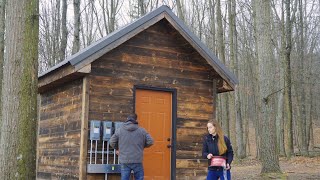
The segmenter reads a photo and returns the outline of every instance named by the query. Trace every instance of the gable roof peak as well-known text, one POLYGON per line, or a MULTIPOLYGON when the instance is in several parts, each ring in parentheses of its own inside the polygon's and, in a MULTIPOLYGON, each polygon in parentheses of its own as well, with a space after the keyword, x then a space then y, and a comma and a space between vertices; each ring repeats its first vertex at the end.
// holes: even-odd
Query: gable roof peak
POLYGON ((213 68, 223 79, 225 81, 234 89, 236 84, 238 84, 238 81, 234 74, 230 72, 206 46, 201 42, 199 38, 194 35, 187 27, 172 11, 168 6, 162 4, 162 6, 146 14, 138 19, 119 29, 111 33, 81 50, 77 53, 71 56, 53 67, 49 69, 45 72, 39 75, 39 78, 43 77, 48 74, 65 65, 70 64, 74 67, 76 71, 89 64, 108 52, 122 44, 139 33, 160 21, 165 18, 191 45, 213 68))

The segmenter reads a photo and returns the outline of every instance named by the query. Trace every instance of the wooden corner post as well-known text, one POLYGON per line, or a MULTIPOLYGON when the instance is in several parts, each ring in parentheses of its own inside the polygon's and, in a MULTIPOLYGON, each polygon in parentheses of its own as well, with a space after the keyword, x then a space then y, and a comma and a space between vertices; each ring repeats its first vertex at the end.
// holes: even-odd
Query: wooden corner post
POLYGON ((79 168, 79 179, 82 180, 88 179, 87 178, 87 152, 88 126, 89 106, 89 80, 87 76, 86 75, 83 79, 82 92, 82 102, 81 121, 81 126, 80 149, 79 168))

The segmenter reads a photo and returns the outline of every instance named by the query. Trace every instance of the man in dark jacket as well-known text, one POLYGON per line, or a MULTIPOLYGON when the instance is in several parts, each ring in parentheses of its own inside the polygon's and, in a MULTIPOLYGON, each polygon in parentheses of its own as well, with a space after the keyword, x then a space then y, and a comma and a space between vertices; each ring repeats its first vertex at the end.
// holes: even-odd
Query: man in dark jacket
POLYGON ((112 137, 111 136, 110 143, 111 147, 115 148, 115 149, 119 150, 119 160, 121 164, 121 180, 129 180, 132 169, 134 172, 134 176, 135 180, 144 180, 144 171, 142 161, 143 163, 143 152, 144 148, 149 147, 155 143, 150 135, 145 129, 138 126, 137 115, 133 113, 129 115, 126 122, 118 129, 116 131, 112 137))

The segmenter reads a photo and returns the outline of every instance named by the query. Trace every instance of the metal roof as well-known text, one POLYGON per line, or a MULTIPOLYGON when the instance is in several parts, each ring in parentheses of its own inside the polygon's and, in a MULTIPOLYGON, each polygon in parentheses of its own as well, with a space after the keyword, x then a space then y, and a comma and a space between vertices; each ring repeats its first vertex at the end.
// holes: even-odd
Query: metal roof
POLYGON ((73 55, 39 75, 39 78, 44 76, 69 63, 73 66, 80 66, 78 69, 90 63, 99 57, 120 45, 124 42, 145 29, 158 22, 164 18, 168 20, 178 32, 179 31, 186 39, 207 61, 219 74, 226 82, 231 83, 230 86, 234 87, 238 82, 238 81, 234 74, 228 70, 212 52, 201 42, 199 38, 194 35, 186 26, 171 10, 168 6, 164 5, 145 15, 133 22, 123 27, 104 37, 87 47, 81 50, 77 53, 73 55), (94 57, 92 60, 92 56, 98 54, 98 57, 94 57))

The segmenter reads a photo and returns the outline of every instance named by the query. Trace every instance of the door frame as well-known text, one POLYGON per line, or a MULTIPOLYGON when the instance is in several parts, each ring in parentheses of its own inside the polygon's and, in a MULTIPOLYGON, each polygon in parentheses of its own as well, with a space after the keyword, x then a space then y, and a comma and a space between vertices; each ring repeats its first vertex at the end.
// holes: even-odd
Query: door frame
POLYGON ((134 105, 133 110, 135 113, 136 99, 136 91, 137 89, 144 90, 150 90, 157 91, 170 92, 172 95, 172 129, 171 131, 172 135, 171 146, 172 144, 171 151, 171 180, 175 180, 176 178, 176 132, 177 112, 177 90, 173 88, 166 88, 150 86, 142 85, 134 85, 133 90, 133 101, 134 105))

